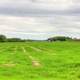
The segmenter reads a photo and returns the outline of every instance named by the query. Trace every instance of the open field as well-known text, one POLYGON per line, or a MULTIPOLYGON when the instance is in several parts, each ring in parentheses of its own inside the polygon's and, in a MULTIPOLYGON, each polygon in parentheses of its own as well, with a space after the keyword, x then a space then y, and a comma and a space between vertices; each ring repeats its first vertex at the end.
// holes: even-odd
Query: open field
POLYGON ((29 42, 23 43, 25 42, 20 43, 14 42, 16 43, 0 43, 0 80, 80 80, 80 42, 50 42, 52 43, 48 42, 29 42))

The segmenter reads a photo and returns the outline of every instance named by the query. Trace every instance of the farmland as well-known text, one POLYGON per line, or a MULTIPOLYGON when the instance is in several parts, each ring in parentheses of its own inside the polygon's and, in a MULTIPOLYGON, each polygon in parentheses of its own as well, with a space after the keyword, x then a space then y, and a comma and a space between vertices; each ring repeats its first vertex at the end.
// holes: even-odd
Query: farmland
POLYGON ((72 42, 66 41, 64 42, 10 42, 0 43, 0 80, 7 80, 5 79, 10 80, 80 80, 80 42, 70 41, 72 42))

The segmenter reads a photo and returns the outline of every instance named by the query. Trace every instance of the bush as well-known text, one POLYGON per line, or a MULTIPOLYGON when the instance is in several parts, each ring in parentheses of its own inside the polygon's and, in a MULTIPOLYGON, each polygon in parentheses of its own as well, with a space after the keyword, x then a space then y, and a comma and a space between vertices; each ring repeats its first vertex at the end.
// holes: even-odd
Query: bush
POLYGON ((19 38, 8 38, 7 41, 10 42, 20 42, 23 41, 19 38))

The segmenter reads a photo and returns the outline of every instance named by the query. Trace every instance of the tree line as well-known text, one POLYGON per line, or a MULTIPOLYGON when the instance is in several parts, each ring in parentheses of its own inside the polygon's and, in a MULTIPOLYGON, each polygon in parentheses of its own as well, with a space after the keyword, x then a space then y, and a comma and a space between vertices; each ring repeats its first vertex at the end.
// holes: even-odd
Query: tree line
POLYGON ((47 41, 51 42, 56 41, 80 41, 80 39, 74 38, 63 36, 59 36, 51 37, 46 40, 33 40, 27 39, 15 38, 8 38, 4 35, 0 35, 0 42, 22 42, 31 41, 29 42, 34 41, 47 41))
POLYGON ((0 35, 0 42, 25 42, 26 40, 19 38, 8 38, 4 35, 0 35))
POLYGON ((48 39, 47 41, 51 42, 54 41, 80 41, 80 39, 74 38, 63 36, 57 36, 49 38, 48 39))

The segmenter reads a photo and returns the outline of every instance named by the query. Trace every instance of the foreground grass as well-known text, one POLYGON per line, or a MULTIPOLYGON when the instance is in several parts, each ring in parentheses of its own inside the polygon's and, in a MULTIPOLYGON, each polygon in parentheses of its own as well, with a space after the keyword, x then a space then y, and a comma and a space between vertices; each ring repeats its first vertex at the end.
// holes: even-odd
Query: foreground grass
POLYGON ((25 43, 0 43, 0 80, 7 80, 5 79, 10 80, 80 80, 80 42, 51 42, 53 43, 47 42, 27 42, 25 43), (37 64, 39 65, 36 65, 37 64))

